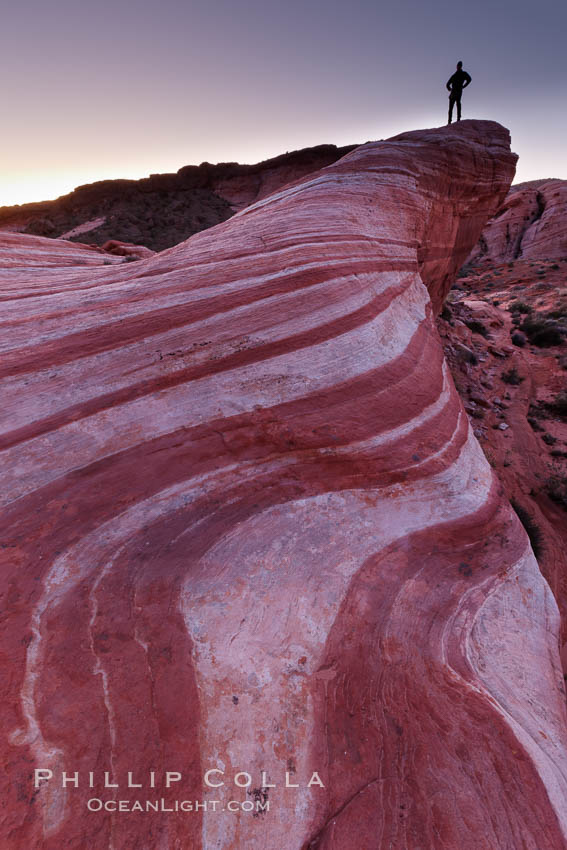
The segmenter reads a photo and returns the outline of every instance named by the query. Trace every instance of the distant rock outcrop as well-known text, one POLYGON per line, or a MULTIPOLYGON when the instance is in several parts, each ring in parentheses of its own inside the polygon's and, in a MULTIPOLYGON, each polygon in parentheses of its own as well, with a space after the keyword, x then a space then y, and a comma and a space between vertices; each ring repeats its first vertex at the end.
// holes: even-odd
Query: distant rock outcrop
POLYGON ((4 764, 2 842, 13 850, 116 847, 324 850, 563 848, 567 839, 567 776, 565 696, 559 665, 557 608, 524 534, 477 442, 447 368, 434 320, 455 274, 509 189, 515 165, 507 131, 493 122, 463 122, 359 147, 336 163, 246 208, 228 221, 152 258, 105 269, 38 271, 34 299, 15 295, 3 305, 3 406, 11 412, 2 434, 5 582, 9 600, 1 624, 6 677, 1 709, 9 738, 4 764), (158 798, 168 806, 176 800, 270 802, 270 811, 135 812, 131 806, 158 798), (130 801, 125 812, 87 811, 91 799, 130 801), (54 779, 33 790, 33 768, 51 769, 54 779), (224 787, 203 788, 202 776, 214 767, 224 787), (79 787, 61 787, 61 770, 79 773, 79 787), (166 770, 182 774, 171 789, 163 785, 166 770), (121 787, 102 788, 104 772, 121 787), (324 786, 307 784, 314 771, 324 786))
POLYGON ((132 259, 143 259, 151 256, 155 253, 144 246, 127 243, 116 240, 109 240, 102 245, 102 250, 107 253, 116 256, 126 257, 132 259))
POLYGON ((69 194, 52 201, 0 208, 0 231, 10 229, 47 237, 60 237, 101 245, 112 239, 144 246, 159 251, 177 244, 195 233, 224 221, 236 211, 278 189, 287 183, 334 162, 355 146, 339 148, 333 145, 321 145, 279 156, 250 166, 234 163, 208 164, 182 167, 176 174, 161 174, 138 180, 107 180, 79 187, 69 194))
POLYGON ((539 180, 513 186, 497 213, 484 229, 480 239, 467 261, 471 265, 486 265, 518 260, 558 259, 567 257, 567 180, 539 180))

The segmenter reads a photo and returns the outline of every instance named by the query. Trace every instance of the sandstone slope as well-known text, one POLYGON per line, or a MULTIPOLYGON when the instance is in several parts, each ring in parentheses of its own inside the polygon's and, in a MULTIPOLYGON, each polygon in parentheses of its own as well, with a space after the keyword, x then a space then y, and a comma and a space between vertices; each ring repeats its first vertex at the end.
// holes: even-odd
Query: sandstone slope
POLYGON ((33 277, 22 267, 23 295, 12 289, 3 309, 3 394, 9 413, 2 435, 5 582, 3 726, 11 733, 3 760, 9 781, 3 792, 2 836, 9 848, 326 848, 562 849, 567 835, 567 773, 564 688, 559 667, 557 606, 532 554, 526 534, 480 449, 449 373, 434 320, 455 274, 507 192, 515 168, 507 131, 492 122, 464 121, 450 127, 413 133, 362 146, 327 168, 251 206, 228 221, 152 258, 108 268, 44 270, 33 277), (259 814, 201 811, 191 814, 89 814, 85 802, 94 796, 106 799, 270 799, 271 811, 259 814), (35 766, 96 774, 95 787, 66 788, 52 781, 34 793, 30 779, 35 766), (219 765, 229 781, 241 769, 255 777, 247 793, 232 786, 203 793, 201 774, 219 765), (128 770, 143 789, 100 789, 104 770, 124 785, 128 770), (183 772, 183 790, 162 788, 163 770, 183 772), (326 788, 304 786, 313 771, 318 771, 326 788), (146 788, 150 769, 158 772, 159 792, 146 788), (283 788, 286 770, 301 788, 283 788))

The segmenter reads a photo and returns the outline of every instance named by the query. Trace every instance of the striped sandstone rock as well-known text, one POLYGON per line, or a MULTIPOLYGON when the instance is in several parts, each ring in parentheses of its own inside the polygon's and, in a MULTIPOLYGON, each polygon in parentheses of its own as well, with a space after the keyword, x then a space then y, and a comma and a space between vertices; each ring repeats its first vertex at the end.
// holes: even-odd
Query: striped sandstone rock
POLYGON ((464 121, 451 127, 413 133, 362 146, 332 165, 243 210, 228 221, 152 258, 109 268, 11 269, 2 274, 4 294, 2 488, 5 569, 3 726, 8 732, 1 846, 19 848, 183 848, 468 849, 564 847, 567 825, 564 695, 557 650, 558 612, 523 531, 475 439, 445 363, 433 319, 457 270, 505 195, 515 170, 507 132, 495 123, 464 121), (88 812, 88 801, 220 801, 269 799, 270 811, 88 812), (203 775, 213 768, 225 786, 203 789, 203 775), (33 790, 35 768, 52 771, 52 779, 33 790), (79 787, 61 787, 61 772, 78 773, 79 787), (244 771, 253 777, 250 789, 236 787, 234 777, 244 771), (183 775, 169 790, 163 785, 166 770, 183 775), (118 788, 101 788, 104 771, 118 788))

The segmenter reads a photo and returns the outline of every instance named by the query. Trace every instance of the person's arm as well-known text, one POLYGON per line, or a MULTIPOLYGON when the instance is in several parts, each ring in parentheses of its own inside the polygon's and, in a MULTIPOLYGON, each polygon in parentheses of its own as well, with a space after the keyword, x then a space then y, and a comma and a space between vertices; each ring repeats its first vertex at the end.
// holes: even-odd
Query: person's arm
POLYGON ((448 81, 446 85, 447 90, 451 91, 452 86, 453 76, 448 80, 448 81))
POLYGON ((471 76, 466 72, 465 73, 465 80, 463 86, 463 88, 467 87, 471 82, 472 80, 471 76))

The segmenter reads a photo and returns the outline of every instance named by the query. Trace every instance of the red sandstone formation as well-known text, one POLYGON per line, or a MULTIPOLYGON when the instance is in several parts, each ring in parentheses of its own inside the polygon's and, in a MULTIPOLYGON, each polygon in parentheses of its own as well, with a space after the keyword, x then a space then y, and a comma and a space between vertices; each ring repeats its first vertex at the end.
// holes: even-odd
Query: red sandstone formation
POLYGON ((450 294, 450 302, 438 323, 450 367, 477 437, 511 500, 531 535, 539 565, 553 592, 561 613, 561 640, 563 668, 567 675, 567 574, 565 554, 567 550, 567 404, 565 375, 567 368, 567 261, 537 261, 518 260, 491 266, 483 265, 460 279, 450 294))
MULTIPOLYGON (((104 251, 96 246, 51 239, 6 231, 0 231, 0 269, 10 269, 17 271, 23 268, 35 268, 39 271, 47 267, 51 269, 51 277, 54 267, 74 267, 82 265, 98 266, 105 263, 104 251)), ((26 287, 33 279, 31 275, 25 280, 18 279, 18 286, 26 287)))
POLYGON ((480 263, 485 265, 496 264, 519 259, 530 260, 562 258, 567 257, 567 180, 540 180, 517 185, 512 188, 495 217, 487 224, 478 243, 469 257, 469 263, 476 265, 480 263))
POLYGON ((135 259, 144 259, 154 255, 155 252, 141 245, 135 245, 117 240, 109 240, 102 245, 102 250, 107 253, 116 256, 128 257, 135 259))
MULTIPOLYGON (((12 297, 4 304, 4 399, 11 412, 2 435, 5 579, 3 727, 9 731, 1 845, 16 850, 74 848, 206 848, 480 850, 564 848, 567 834, 567 774, 564 693, 558 658, 558 611, 520 526, 476 440, 446 365, 433 320, 455 273, 508 189, 515 168, 508 135, 497 123, 467 121, 360 147, 331 166, 247 208, 231 220, 155 257, 110 268, 38 274, 33 297, 12 297), (88 799, 141 801, 270 801, 265 812, 89 813, 88 799), (225 787, 203 788, 202 775, 212 767, 224 771, 225 787), (50 769, 54 779, 33 790, 33 769, 50 769), (61 771, 78 772, 79 787, 61 788, 61 771), (241 770, 254 777, 248 791, 233 784, 241 770), (180 782, 164 789, 164 771, 182 773, 180 782), (103 771, 121 787, 101 788, 103 771), (306 786, 315 771, 325 785, 306 786)), ((29 290, 29 270, 18 277, 29 290)))

